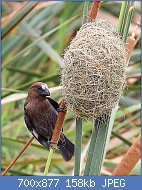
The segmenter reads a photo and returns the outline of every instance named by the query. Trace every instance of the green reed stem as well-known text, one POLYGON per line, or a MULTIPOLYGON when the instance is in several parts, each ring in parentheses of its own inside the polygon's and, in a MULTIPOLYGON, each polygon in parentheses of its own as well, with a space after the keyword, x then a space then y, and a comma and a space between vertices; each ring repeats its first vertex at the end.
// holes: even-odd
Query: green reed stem
POLYGON ((49 171, 49 168, 51 163, 52 157, 54 152, 53 149, 50 149, 47 161, 44 172, 44 176, 47 176, 49 171))
POLYGON ((80 118, 76 118, 76 133, 75 148, 75 159, 74 172, 74 176, 79 176, 80 172, 80 168, 81 152, 82 136, 82 119, 80 118))
POLYGON ((125 43, 126 41, 128 34, 131 22, 134 11, 134 7, 132 6, 131 6, 128 12, 128 15, 126 20, 124 29, 123 34, 123 39, 125 43))
POLYGON ((97 134, 97 138, 95 146, 95 151, 94 149, 93 154, 92 161, 90 167, 90 171, 89 175, 94 175, 99 176, 101 172, 101 168, 103 163, 104 158, 106 154, 106 150, 108 143, 110 139, 112 129, 114 121, 116 110, 113 110, 110 117, 110 115, 107 115, 105 119, 105 123, 99 124, 98 132, 97 134))
POLYGON ((120 34, 122 31, 123 21, 124 17, 127 4, 127 2, 125 1, 123 1, 122 4, 119 17, 118 25, 117 29, 120 34))
POLYGON ((91 140, 89 148, 88 155, 86 163, 84 172, 84 176, 88 176, 90 171, 90 168, 93 156, 96 143, 97 140, 98 130, 99 127, 95 121, 94 127, 92 131, 91 140))

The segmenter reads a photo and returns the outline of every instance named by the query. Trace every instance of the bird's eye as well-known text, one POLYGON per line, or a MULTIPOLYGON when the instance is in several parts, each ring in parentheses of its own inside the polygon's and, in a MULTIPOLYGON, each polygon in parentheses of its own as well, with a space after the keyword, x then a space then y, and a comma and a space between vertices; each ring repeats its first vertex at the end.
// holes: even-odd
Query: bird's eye
POLYGON ((38 89, 41 89, 41 87, 38 87, 38 89))

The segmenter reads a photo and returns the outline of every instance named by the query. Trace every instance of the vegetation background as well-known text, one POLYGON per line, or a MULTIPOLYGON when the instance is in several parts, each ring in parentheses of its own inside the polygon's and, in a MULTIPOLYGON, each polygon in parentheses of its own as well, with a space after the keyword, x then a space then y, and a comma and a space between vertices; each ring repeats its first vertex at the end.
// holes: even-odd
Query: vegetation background
MULTIPOLYGON (((63 53, 82 24, 83 2, 43 2, 34 7, 25 18, 21 18, 17 26, 12 29, 2 40, 2 63, 3 67, 2 76, 2 171, 6 168, 11 161, 18 153, 31 136, 24 124, 23 115, 23 106, 29 86, 36 81, 46 82, 51 89, 51 95, 57 102, 62 98, 60 90, 60 73, 63 53)), ((136 32, 137 42, 131 58, 127 72, 127 79, 128 89, 125 89, 124 96, 120 101, 120 107, 116 114, 116 116, 106 158, 102 170, 102 175, 111 175, 112 171, 120 161, 133 142, 140 133, 140 56, 141 52, 140 47, 140 2, 135 1, 135 10, 132 23, 130 29, 130 34, 136 32)), ((15 164, 7 175, 43 175, 45 164, 49 152, 35 140, 15 164)), ((20 2, 2 2, 2 27, 7 27, 9 23, 12 24, 24 14, 19 8, 23 4, 20 2)), ((62 158, 57 150, 52 160, 49 175, 72 175, 74 163, 74 159, 67 163, 62 158)), ((111 21, 113 25, 117 26, 121 2, 102 2, 97 18, 103 18, 111 21)), ((82 153, 81 168, 83 172, 86 155, 89 145, 89 140, 91 135, 92 123, 83 121, 82 153)), ((64 131, 67 137, 73 142, 75 141, 75 119, 72 113, 68 112, 64 124, 64 131)), ((131 175, 140 175, 140 160, 131 173, 131 175)), ((26 7, 30 5, 27 3, 26 7)))

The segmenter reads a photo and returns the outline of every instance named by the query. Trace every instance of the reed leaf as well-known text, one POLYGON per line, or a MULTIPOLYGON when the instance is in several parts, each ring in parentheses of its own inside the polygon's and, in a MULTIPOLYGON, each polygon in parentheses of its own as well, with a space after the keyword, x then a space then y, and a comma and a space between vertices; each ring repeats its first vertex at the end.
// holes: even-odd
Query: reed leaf
POLYGON ((17 26, 18 23, 22 20, 23 20, 23 19, 27 14, 31 12, 31 10, 39 3, 37 2, 29 2, 26 6, 22 7, 24 8, 18 12, 12 20, 13 21, 9 21, 2 29, 2 40, 5 36, 6 37, 7 34, 16 26, 17 26))

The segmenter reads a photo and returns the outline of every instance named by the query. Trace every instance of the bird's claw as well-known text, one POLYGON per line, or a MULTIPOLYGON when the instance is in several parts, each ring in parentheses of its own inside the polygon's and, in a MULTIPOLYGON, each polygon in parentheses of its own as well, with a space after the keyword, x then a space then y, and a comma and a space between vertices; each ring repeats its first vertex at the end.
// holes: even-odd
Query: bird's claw
POLYGON ((59 108, 56 110, 59 112, 65 112, 66 114, 67 110, 67 103, 64 99, 64 106, 62 107, 60 102, 60 104, 59 108))
POLYGON ((60 106, 57 110, 59 112, 65 112, 66 114, 67 108, 66 107, 64 108, 60 106))
POLYGON ((50 141, 49 140, 50 145, 50 149, 56 150, 57 149, 57 145, 56 147, 57 143, 50 141))

